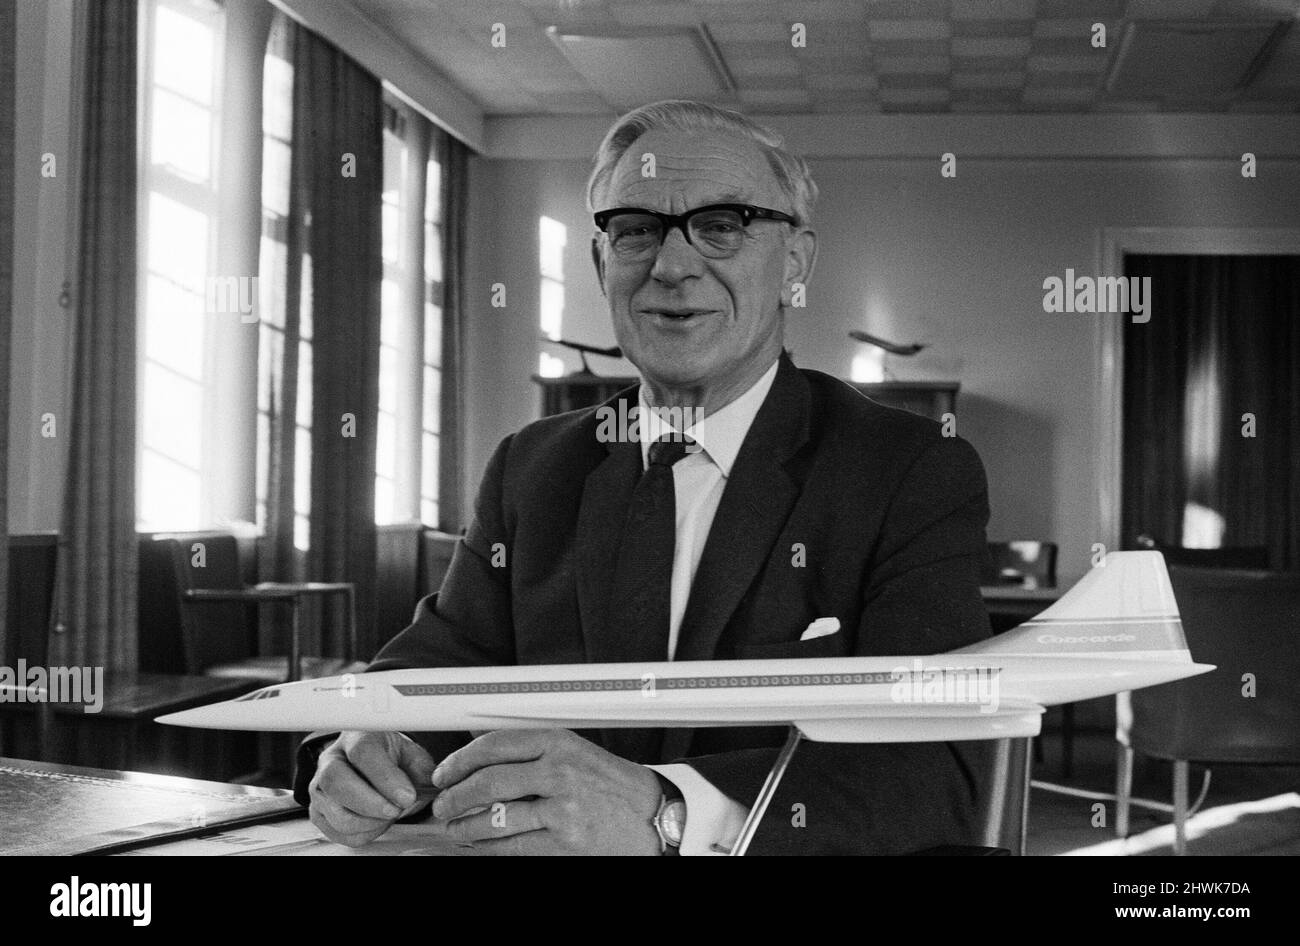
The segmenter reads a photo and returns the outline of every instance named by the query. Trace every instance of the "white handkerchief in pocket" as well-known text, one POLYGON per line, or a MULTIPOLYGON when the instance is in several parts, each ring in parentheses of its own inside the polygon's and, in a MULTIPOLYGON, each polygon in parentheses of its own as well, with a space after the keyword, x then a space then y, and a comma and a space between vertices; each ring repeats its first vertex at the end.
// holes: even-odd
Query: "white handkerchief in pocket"
POLYGON ((841 627, 839 619, 835 617, 823 617, 816 620, 810 624, 800 637, 800 641, 807 641, 837 633, 841 627))

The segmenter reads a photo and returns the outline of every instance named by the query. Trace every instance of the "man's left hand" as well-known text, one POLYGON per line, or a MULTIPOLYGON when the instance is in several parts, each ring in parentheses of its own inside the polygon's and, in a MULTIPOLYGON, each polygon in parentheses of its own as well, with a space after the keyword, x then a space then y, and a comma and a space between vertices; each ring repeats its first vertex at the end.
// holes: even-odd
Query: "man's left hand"
POLYGON ((504 730, 487 733, 445 758, 433 774, 434 784, 442 789, 433 806, 434 824, 450 838, 486 854, 660 854, 660 842, 652 823, 662 792, 654 771, 610 753, 568 730, 504 730))

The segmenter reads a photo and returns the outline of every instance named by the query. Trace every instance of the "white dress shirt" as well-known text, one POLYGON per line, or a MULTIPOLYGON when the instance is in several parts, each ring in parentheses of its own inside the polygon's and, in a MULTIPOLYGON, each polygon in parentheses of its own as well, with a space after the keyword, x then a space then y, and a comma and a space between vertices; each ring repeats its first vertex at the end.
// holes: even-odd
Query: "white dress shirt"
MULTIPOLYGON (((688 425, 685 431, 699 445, 673 465, 676 523, 675 545, 670 590, 670 618, 668 660, 674 659, 681 624, 691 588, 715 514, 739 450, 775 378, 778 365, 776 361, 751 388, 717 412, 688 425)), ((724 795, 688 764, 648 766, 674 783, 686 799, 687 817, 680 854, 703 855, 728 852, 747 815, 747 808, 724 795)), ((643 469, 648 465, 649 445, 664 434, 677 431, 670 421, 650 408, 643 383, 639 399, 639 424, 643 469)))

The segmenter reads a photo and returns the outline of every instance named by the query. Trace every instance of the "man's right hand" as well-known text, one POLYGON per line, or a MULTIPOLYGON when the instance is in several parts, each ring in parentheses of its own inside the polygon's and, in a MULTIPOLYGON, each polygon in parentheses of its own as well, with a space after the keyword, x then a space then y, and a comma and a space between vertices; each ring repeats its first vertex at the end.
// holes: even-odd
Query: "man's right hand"
POLYGON ((398 819, 416 811, 425 801, 417 799, 416 786, 430 786, 435 761, 422 747, 401 733, 345 732, 320 754, 310 787, 310 820, 329 840, 352 847, 359 847, 377 838, 398 819))

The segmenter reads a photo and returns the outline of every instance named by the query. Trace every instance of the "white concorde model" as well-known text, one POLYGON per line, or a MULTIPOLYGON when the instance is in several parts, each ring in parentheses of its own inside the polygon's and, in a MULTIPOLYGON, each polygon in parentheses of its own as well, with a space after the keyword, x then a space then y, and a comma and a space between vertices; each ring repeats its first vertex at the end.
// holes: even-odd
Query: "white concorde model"
POLYGON ((159 717, 161 723, 213 729, 280 731, 479 731, 512 728, 691 727, 789 725, 809 740, 847 743, 937 741, 1036 736, 1046 707, 1174 681, 1214 669, 1191 660, 1162 556, 1153 551, 1112 552, 1059 600, 1032 620, 986 641, 940 655, 411 669, 350 675, 269 686, 236 699, 159 717))

